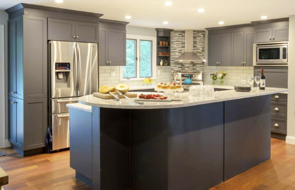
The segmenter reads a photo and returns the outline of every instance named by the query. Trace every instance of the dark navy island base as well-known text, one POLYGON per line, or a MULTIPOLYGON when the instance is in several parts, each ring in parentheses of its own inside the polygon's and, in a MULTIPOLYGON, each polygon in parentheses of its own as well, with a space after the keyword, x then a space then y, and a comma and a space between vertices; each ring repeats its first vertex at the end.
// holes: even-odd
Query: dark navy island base
POLYGON ((181 108, 163 109, 117 109, 92 107, 92 112, 86 112, 76 109, 70 109, 71 167, 75 169, 77 178, 89 184, 94 190, 202 190, 208 189, 260 163, 270 159, 270 148, 271 96, 263 96, 181 108))

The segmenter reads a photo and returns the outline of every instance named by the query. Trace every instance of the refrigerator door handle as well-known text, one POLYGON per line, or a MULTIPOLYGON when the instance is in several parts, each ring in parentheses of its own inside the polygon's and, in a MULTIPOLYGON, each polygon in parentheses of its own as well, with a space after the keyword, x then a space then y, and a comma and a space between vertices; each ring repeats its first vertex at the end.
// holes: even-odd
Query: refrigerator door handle
POLYGON ((73 57, 73 61, 74 67, 73 65, 74 71, 73 70, 74 85, 74 91, 77 92, 78 90, 77 85, 78 87, 77 71, 78 73, 78 64, 77 57, 78 59, 77 50, 77 45, 78 44, 74 43, 74 46, 73 51, 74 49, 73 57))
POLYGON ((81 96, 80 89, 81 91, 80 87, 81 89, 81 73, 82 67, 81 69, 82 65, 81 60, 81 56, 79 44, 78 42, 76 47, 77 49, 77 61, 78 59, 77 63, 79 71, 77 74, 78 76, 77 75, 78 85, 78 89, 77 87, 78 92, 78 96, 81 96))
POLYGON ((57 115, 57 118, 62 118, 69 117, 69 114, 61 114, 57 115))

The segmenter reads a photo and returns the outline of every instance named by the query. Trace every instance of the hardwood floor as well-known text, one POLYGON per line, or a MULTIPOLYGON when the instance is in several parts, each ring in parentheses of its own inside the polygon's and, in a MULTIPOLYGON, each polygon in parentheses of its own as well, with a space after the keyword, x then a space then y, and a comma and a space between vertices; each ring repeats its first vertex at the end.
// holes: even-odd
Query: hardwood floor
MULTIPOLYGON (((11 149, 1 149, 8 155, 4 157, 0 157, 0 166, 9 174, 9 185, 3 187, 4 190, 27 189, 33 190, 38 189, 54 189, 58 190, 75 189, 89 189, 91 188, 81 181, 75 178, 75 171, 69 167, 69 150, 51 154, 44 154, 22 158, 11 149)), ((295 145, 286 145, 284 140, 271 139, 271 159, 226 181, 212 188, 212 190, 253 189, 253 190, 268 189, 283 190, 288 189, 295 189, 295 145)))

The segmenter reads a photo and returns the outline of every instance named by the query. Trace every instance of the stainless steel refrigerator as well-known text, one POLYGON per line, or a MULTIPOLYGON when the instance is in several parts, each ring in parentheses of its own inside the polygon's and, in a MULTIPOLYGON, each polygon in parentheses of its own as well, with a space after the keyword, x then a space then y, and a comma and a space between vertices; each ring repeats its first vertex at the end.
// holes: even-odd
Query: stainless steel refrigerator
POLYGON ((49 41, 50 57, 50 89, 50 121, 52 137, 52 150, 58 150, 70 147, 69 138, 69 111, 65 104, 78 102, 78 97, 90 94, 98 91, 98 44, 94 43, 62 42, 64 41, 49 41))

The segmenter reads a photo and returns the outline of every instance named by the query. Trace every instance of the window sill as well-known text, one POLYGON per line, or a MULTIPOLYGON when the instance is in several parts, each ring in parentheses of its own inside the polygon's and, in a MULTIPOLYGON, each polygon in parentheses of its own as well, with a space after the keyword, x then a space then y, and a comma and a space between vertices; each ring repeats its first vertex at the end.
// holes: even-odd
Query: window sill
MULTIPOLYGON (((129 79, 121 78, 120 81, 142 81, 145 79, 143 78, 131 78, 129 79)), ((156 80, 158 78, 151 78, 152 80, 156 80)))

